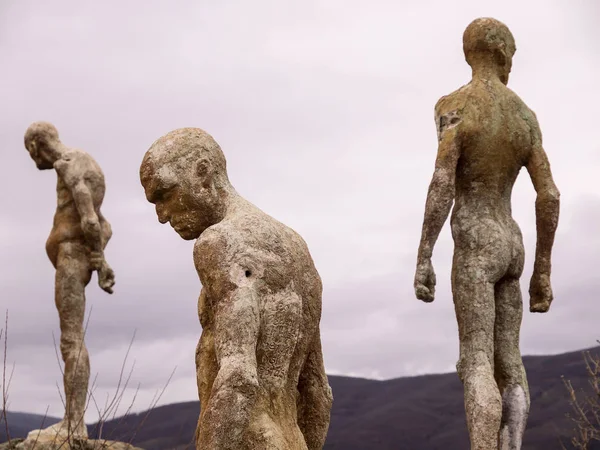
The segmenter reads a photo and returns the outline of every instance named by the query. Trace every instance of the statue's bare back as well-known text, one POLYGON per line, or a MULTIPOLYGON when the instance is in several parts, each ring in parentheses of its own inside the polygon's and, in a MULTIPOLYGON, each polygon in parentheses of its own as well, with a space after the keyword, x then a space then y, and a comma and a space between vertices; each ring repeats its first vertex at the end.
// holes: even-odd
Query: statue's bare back
POLYGON ((436 121, 440 138, 451 128, 457 127, 456 139, 461 149, 456 168, 455 195, 451 221, 453 236, 457 249, 477 252, 477 241, 483 249, 483 253, 472 255, 478 257, 491 255, 490 264, 496 261, 509 263, 508 267, 499 266, 496 271, 499 280, 510 268, 516 276, 520 276, 524 255, 521 232, 511 213, 511 197, 513 186, 522 167, 526 166, 532 154, 534 143, 539 140, 539 129, 534 113, 523 103, 521 99, 500 81, 475 80, 466 86, 439 101, 436 110, 439 115, 436 121), (503 258, 498 259, 498 252, 509 253, 503 258))
MULTIPOLYGON (((487 213, 479 205, 489 207, 505 216, 510 216, 510 204, 512 188, 519 172, 526 164, 532 151, 534 136, 538 134, 535 116, 516 94, 499 81, 475 81, 439 101, 438 106, 439 111, 450 111, 462 108, 459 140, 464 143, 461 147, 461 154, 456 171, 456 202, 454 210, 465 208, 476 214, 487 213), (485 190, 478 189, 477 185, 485 187, 485 190)), ((457 123, 446 125, 448 121, 440 117, 443 134, 448 126, 457 126, 457 123)), ((446 116, 454 116, 451 112, 446 116)))

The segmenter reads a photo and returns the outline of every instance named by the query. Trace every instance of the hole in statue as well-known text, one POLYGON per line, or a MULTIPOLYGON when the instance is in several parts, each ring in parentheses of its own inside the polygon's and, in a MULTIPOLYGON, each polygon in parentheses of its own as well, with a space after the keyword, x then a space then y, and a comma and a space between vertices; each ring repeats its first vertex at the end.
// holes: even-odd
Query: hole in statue
POLYGON ((245 272, 245 276, 248 277, 252 276, 251 275, 251 271, 250 270, 246 270, 245 272))

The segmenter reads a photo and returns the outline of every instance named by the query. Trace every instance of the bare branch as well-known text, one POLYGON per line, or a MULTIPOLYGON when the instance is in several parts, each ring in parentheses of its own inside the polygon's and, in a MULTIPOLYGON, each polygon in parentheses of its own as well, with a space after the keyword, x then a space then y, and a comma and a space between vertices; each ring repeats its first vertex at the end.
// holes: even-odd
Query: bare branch
MULTIPOLYGON (((4 339, 3 367, 2 382, 2 412, 5 424, 5 427, 7 438, 9 445, 11 444, 11 440, 7 416, 8 389, 6 382, 6 373, 7 351, 8 321, 8 309, 5 316, 4 339)), ((14 365, 13 370, 14 372, 14 365)), ((0 335, 1 338, 1 332, 0 335)))
POLYGON ((134 432, 128 443, 132 445, 134 439, 138 432, 141 428, 150 414, 155 408, 166 389, 170 383, 173 376, 174 376, 177 366, 176 366, 171 373, 168 379, 163 388, 158 396, 154 395, 152 403, 151 401, 150 407, 134 431, 134 432))
POLYGON ((585 351, 583 356, 589 384, 591 388, 589 392, 582 391, 578 394, 573 387, 570 381, 563 377, 563 381, 569 397, 569 403, 571 407, 572 413, 567 415, 574 425, 573 435, 571 439, 571 443, 575 449, 582 450, 588 450, 593 442, 600 442, 600 354, 593 354, 589 351, 585 351))

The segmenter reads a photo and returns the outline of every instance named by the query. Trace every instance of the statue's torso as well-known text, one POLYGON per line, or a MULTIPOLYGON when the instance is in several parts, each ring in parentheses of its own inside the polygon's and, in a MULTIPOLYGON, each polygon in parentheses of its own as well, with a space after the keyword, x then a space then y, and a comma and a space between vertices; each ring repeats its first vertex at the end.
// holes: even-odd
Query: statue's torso
POLYGON ((56 266, 60 244, 64 242, 77 242, 85 245, 84 236, 81 225, 81 218, 74 200, 69 184, 72 184, 73 178, 82 180, 87 185, 92 197, 92 201, 101 226, 104 247, 112 235, 111 226, 103 216, 100 210, 104 197, 105 189, 104 176, 99 166, 89 155, 80 151, 73 151, 68 161, 58 162, 63 165, 57 171, 57 208, 54 216, 52 229, 46 243, 46 251, 51 262, 56 266), (70 177, 68 185, 66 177, 70 177))

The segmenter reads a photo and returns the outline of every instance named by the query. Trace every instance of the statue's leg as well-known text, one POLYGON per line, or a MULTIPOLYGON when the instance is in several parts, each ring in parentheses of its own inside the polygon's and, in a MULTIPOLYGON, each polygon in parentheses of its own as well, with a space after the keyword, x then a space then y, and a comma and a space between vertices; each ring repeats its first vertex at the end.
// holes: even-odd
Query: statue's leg
POLYGON ((520 450, 528 416, 530 401, 526 373, 523 365, 519 347, 519 339, 523 308, 521 292, 518 278, 506 277, 497 283, 495 291, 496 307, 495 342, 495 373, 502 397, 503 410, 501 428, 499 438, 500 443, 499 450, 520 450))
POLYGON ((56 270, 55 287, 55 302, 59 313, 61 334, 60 341, 60 348, 64 365, 64 385, 66 409, 64 421, 72 435, 87 437, 87 431, 84 421, 84 417, 90 372, 89 356, 84 341, 85 287, 89 283, 91 276, 86 249, 81 244, 71 243, 62 243, 59 250, 56 270))
POLYGON ((457 365, 458 374, 464 386, 464 396, 466 416, 471 443, 471 450, 496 450, 498 443, 498 432, 500 428, 502 409, 501 397, 494 376, 494 284, 490 280, 489 268, 480 256, 471 254, 461 255, 459 251, 455 255, 452 273, 452 286, 460 340, 460 359, 457 365))

